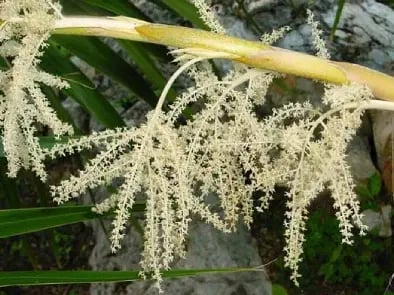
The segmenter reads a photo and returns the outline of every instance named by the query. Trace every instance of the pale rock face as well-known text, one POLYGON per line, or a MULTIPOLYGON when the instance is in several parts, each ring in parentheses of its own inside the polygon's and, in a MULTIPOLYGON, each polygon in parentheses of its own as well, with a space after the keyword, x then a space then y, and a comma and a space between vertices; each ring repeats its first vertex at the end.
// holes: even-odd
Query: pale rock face
MULTIPOLYGON (((261 260, 256 250, 256 246, 247 230, 240 227, 236 233, 232 234, 221 233, 209 226, 200 222, 195 222, 192 227, 188 245, 188 252, 185 260, 180 260, 175 264, 174 269, 208 268, 227 267, 257 266, 261 264, 261 260)), ((271 294, 271 286, 264 272, 254 272, 252 273, 241 273, 226 275, 215 275, 199 276, 176 280, 168 280, 163 283, 163 290, 165 294, 184 294, 207 295, 226 295, 230 294, 237 295, 266 295, 271 294)), ((127 288, 128 294, 139 294, 152 295, 157 294, 157 289, 151 284, 143 282, 130 285, 127 288)))
MULTIPOLYGON (((243 226, 238 226, 237 232, 230 234, 223 233, 202 222, 194 221, 191 227, 187 245, 188 252, 185 259, 181 259, 176 262, 172 269, 243 267, 257 267, 268 262, 262 262, 259 256, 255 242, 247 229, 243 226)), ((162 287, 164 294, 225 295, 271 295, 271 285, 264 271, 231 274, 198 276, 172 280, 164 280, 162 287)), ((89 262, 94 270, 134 270, 139 269, 140 254, 142 250, 142 237, 132 229, 124 240, 122 250, 112 256, 109 242, 98 223, 92 223, 95 234, 96 240, 89 262)), ((158 291, 153 282, 134 282, 125 287, 122 294, 142 295, 156 295, 158 291)), ((91 294, 104 295, 119 294, 119 291, 114 284, 96 284, 91 286, 91 294)))
POLYGON ((391 221, 390 222, 392 207, 391 205, 387 205, 381 207, 379 212, 369 209, 366 210, 362 212, 364 216, 363 219, 364 224, 368 226, 371 231, 375 229, 379 229, 379 236, 382 237, 388 237, 392 236, 391 221))
POLYGON ((377 172, 377 170, 374 165, 370 158, 370 151, 368 147, 368 143, 365 142, 361 136, 358 136, 353 139, 351 143, 351 147, 348 152, 347 160, 349 164, 352 168, 352 174, 356 183, 359 183, 367 179, 377 172), (362 159, 366 159, 363 162, 362 159))

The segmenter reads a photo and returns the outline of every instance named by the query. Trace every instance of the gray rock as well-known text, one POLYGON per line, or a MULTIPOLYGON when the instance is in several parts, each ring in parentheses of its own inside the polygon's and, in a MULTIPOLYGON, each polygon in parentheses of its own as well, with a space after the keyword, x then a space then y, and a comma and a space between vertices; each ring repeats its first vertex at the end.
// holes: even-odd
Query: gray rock
MULTIPOLYGON (((236 233, 228 234, 219 232, 209 225, 199 222, 195 222, 191 228, 188 244, 187 246, 188 250, 186 258, 180 260, 175 264, 174 269, 192 269, 231 267, 248 267, 259 266, 262 264, 255 245, 254 241, 247 230, 240 226, 236 233)), ((163 290, 165 294, 220 295, 258 295, 271 294, 271 287, 264 272, 254 272, 218 275, 209 275, 173 280, 167 280, 163 282, 163 290)), ((127 294, 139 294, 150 295, 157 294, 157 288, 151 283, 142 282, 129 285, 127 288, 127 294)))
MULTIPOLYGON (((211 226, 195 220, 191 227, 187 247, 188 251, 185 259, 179 259, 172 268, 177 269, 185 269, 239 267, 257 267, 262 265, 255 243, 247 229, 239 225, 237 232, 229 234, 219 232, 211 226)), ((200 276, 163 281, 162 288, 165 294, 224 295, 232 294, 237 295, 266 295, 271 294, 271 286, 264 271, 200 276)), ((124 240, 122 250, 115 255, 111 255, 109 241, 98 223, 94 223, 93 228, 95 233, 96 241, 89 262, 94 270, 139 270, 140 254, 142 250, 142 237, 134 232, 129 233, 124 240)), ((124 294, 143 295, 159 294, 154 282, 142 282, 130 283, 124 290, 124 294)), ((116 286, 112 284, 94 284, 91 288, 91 294, 110 295, 115 293, 116 286)))
POLYGON ((342 30, 338 29, 335 32, 334 36, 340 39, 344 39, 348 37, 351 34, 349 34, 342 30))
POLYGON ((129 126, 137 126, 146 121, 146 115, 152 108, 149 104, 144 101, 138 101, 131 107, 125 111, 122 115, 128 127, 129 126))
POLYGON ((278 0, 246 0, 244 4, 247 11, 252 14, 259 10, 260 10, 278 3, 278 0))
POLYGON ((370 209, 368 209, 362 212, 363 216, 363 223, 368 226, 368 230, 373 231, 371 230, 378 229, 379 229, 379 236, 384 237, 388 237, 392 236, 391 215, 392 210, 392 206, 390 205, 385 205, 380 208, 380 211, 374 211, 370 209))
POLYGON ((385 51, 378 49, 373 49, 369 54, 369 58, 371 59, 377 64, 381 66, 385 65, 389 60, 390 59, 388 55, 387 55, 385 51))
POLYGON ((279 41, 278 46, 281 47, 289 49, 298 50, 302 50, 305 46, 306 41, 305 38, 301 32, 297 31, 293 30, 295 31, 291 31, 287 34, 279 41))
POLYGON ((62 102, 63 107, 68 111, 76 127, 81 130, 86 130, 89 124, 89 115, 82 109, 81 105, 76 102, 72 99, 72 98, 68 97, 62 102))
POLYGON ((360 136, 357 136, 350 142, 347 157, 347 161, 350 166, 353 177, 356 183, 360 183, 366 180, 378 171, 377 170, 372 161, 370 156, 371 152, 368 145, 360 136))

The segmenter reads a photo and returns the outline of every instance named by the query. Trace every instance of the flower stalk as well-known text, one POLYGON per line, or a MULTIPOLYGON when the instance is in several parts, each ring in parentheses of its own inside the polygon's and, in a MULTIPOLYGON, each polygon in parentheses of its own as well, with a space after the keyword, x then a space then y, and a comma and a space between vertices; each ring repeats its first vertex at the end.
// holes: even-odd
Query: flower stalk
POLYGON ((335 84, 347 84, 355 82, 367 85, 372 91, 375 97, 385 100, 394 101, 394 77, 385 74, 359 65, 343 62, 333 61, 302 53, 269 46, 257 41, 250 41, 198 29, 151 23, 137 19, 120 16, 122 17, 64 17, 56 22, 53 34, 83 35, 94 36, 103 36, 164 45, 174 47, 187 49, 195 55, 200 49, 216 53, 228 59, 254 67, 281 73, 288 74, 335 84))
MULTIPOLYGON (((200 50, 215 52, 225 58, 254 67, 281 73, 288 74, 335 84, 347 84, 354 82, 366 85, 371 89, 375 97, 385 100, 394 101, 394 77, 385 74, 360 65, 323 59, 315 56, 266 45, 257 41, 251 41, 193 28, 160 24, 155 24, 134 18, 121 16, 113 17, 101 17, 69 16, 58 19, 51 34, 59 34, 93 36, 110 37, 135 41, 151 43, 180 48, 189 49, 195 54, 200 50)), ((6 23, 0 19, 0 26, 6 23)), ((12 22, 18 22, 15 18, 12 22)))

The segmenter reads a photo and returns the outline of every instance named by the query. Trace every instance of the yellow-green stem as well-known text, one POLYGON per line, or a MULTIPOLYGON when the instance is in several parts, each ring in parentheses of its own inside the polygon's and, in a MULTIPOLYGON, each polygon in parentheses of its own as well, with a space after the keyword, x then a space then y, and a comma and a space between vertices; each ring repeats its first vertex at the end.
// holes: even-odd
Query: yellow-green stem
POLYGON ((255 67, 286 74, 292 74, 298 76, 330 83, 345 84, 356 82, 366 84, 373 92, 377 98, 394 101, 394 77, 376 71, 362 66, 348 63, 331 61, 310 55, 266 45, 256 41, 250 41, 196 29, 159 24, 154 24, 128 17, 64 17, 56 23, 53 34, 104 36, 159 44, 173 47, 191 49, 200 49, 216 53, 226 58, 255 67))

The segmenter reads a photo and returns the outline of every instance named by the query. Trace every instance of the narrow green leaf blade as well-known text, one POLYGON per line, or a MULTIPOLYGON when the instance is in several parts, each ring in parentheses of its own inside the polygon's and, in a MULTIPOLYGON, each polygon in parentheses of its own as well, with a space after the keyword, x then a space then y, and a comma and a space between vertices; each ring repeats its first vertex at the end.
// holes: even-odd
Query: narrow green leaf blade
MULTIPOLYGON (((126 40, 118 40, 119 44, 123 47, 130 57, 147 79, 153 86, 161 91, 164 87, 167 81, 166 79, 156 65, 150 54, 166 62, 170 62, 167 52, 165 47, 149 44, 134 42, 126 40)), ((100 0, 82 0, 90 5, 102 8, 113 14, 131 17, 151 21, 148 17, 143 14, 135 5, 129 2, 116 0, 112 1, 100 0)), ((168 95, 169 100, 172 101, 177 97, 175 91, 171 89, 168 95)), ((74 0, 70 2, 75 2, 74 0)))
POLYGON ((123 120, 111 104, 107 101, 108 100, 95 89, 94 86, 86 76, 70 61, 66 51, 62 51, 54 45, 51 41, 50 44, 41 60, 40 67, 46 71, 57 75, 66 80, 69 83, 70 87, 62 91, 72 98, 88 111, 95 119, 105 127, 109 128, 113 128, 126 125, 123 120))
MULTIPOLYGON (((166 85, 167 81, 163 74, 157 67, 153 59, 147 54, 146 49, 144 44, 140 44, 133 42, 125 40, 119 40, 120 44, 130 56, 136 64, 144 74, 147 79, 152 83, 152 85, 161 91, 166 85)), ((170 101, 174 101, 176 97, 176 92, 171 88, 166 98, 170 101)))
MULTIPOLYGON (((147 21, 151 22, 152 20, 147 16, 133 4, 131 2, 123 0, 114 0, 110 1, 106 0, 67 0, 62 1, 75 9, 75 4, 80 5, 81 3, 85 3, 85 7, 80 7, 80 13, 85 14, 91 14, 91 8, 98 8, 102 9, 107 12, 101 15, 118 15, 136 18, 147 21)), ((171 58, 169 57, 167 48, 165 46, 153 44, 141 44, 134 42, 128 41, 132 44, 138 45, 143 48, 146 53, 154 56, 164 62, 171 62, 171 58)))
MULTIPOLYGON (((0 238, 7 238, 13 236, 34 232, 84 221, 104 217, 91 211, 92 206, 66 206, 64 207, 48 207, 36 208, 18 209, 0 210, 0 238)), ((143 212, 145 207, 143 204, 134 204, 132 211, 135 212, 143 212)))
POLYGON ((335 17, 333 25, 331 31, 330 36, 330 40, 333 40, 334 36, 338 26, 343 10, 344 6, 346 0, 338 0, 338 6, 335 17))
MULTIPOLYGON (((139 275, 139 271, 15 271, 13 272, 0 272, 0 287, 32 285, 66 284, 90 283, 107 282, 122 282, 142 280, 139 275)), ((177 278, 201 275, 223 274, 239 272, 256 271, 256 269, 250 268, 223 268, 221 269, 195 269, 177 270, 163 271, 162 276, 165 278, 177 278)))
POLYGON ((87 15, 101 16, 106 14, 106 11, 98 6, 92 6, 86 3, 88 1, 76 0, 60 0, 60 1, 62 8, 62 13, 65 15, 84 15, 88 13, 89 14, 87 15), (81 11, 86 11, 87 13, 81 13, 81 11))
POLYGON ((153 106, 157 103, 157 98, 150 85, 136 70, 109 47, 97 38, 93 37, 72 36, 62 35, 56 35, 51 37, 53 41, 62 46, 76 56, 82 59, 92 66, 121 84, 153 106))
MULTIPOLYGON (((146 15, 133 4, 131 2, 122 0, 110 0, 112 1, 104 0, 76 0, 79 2, 84 2, 90 5, 102 8, 103 9, 113 12, 115 14, 131 17, 141 19, 148 21, 151 21, 146 15)), ((75 0, 70 1, 75 3, 75 0)), ((65 0, 68 1, 70 0, 65 0)))
POLYGON ((202 20, 195 6, 192 4, 187 0, 160 0, 158 4, 161 2, 181 16, 188 20, 195 26, 202 29, 209 30, 209 28, 202 20))
POLYGON ((91 206, 72 206, 70 207, 43 208, 0 210, 0 238, 5 238, 13 236, 47 229, 88 220, 101 217, 91 211, 91 206))

